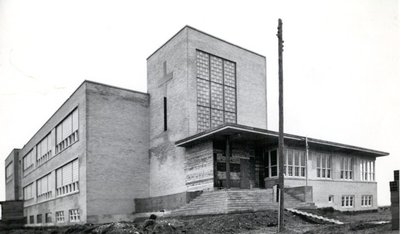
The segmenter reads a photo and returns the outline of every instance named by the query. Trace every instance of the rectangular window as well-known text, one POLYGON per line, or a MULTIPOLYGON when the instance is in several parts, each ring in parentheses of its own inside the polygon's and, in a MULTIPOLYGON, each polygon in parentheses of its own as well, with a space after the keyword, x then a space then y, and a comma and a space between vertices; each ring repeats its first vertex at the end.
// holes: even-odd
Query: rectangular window
POLYGON ((317 177, 322 178, 331 178, 331 158, 329 154, 320 153, 316 153, 317 163, 317 177))
POLYGON ((341 179, 352 180, 353 178, 353 162, 352 158, 348 157, 341 157, 340 172, 340 177, 341 179))
POLYGON ((284 161, 284 172, 285 176, 304 177, 305 177, 305 153, 302 151, 291 149, 287 149, 285 150, 284 161))
POLYGON ((23 194, 24 200, 28 200, 33 198, 33 194, 32 190, 33 186, 33 183, 32 183, 28 185, 23 188, 23 194))
POLYGON ((30 224, 34 224, 34 215, 30 215, 32 216, 29 216, 29 222, 30 224))
POLYGON ((277 150, 275 149, 267 152, 266 153, 266 177, 274 177, 278 176, 278 167, 277 150))
POLYGON ((61 123, 57 125, 56 130, 56 153, 63 151, 66 148, 75 142, 78 141, 78 135, 79 137, 78 130, 79 126, 78 119, 78 109, 76 109, 68 115, 61 123))
POLYGON ((224 123, 236 123, 236 65, 235 63, 213 55, 197 50, 196 55, 197 81, 197 110, 198 130, 199 132, 216 127, 224 123))
POLYGON ((80 218, 79 209, 71 209, 73 210, 69 210, 69 216, 70 222, 79 222, 80 220, 80 218))
POLYGON ((51 149, 53 144, 53 141, 51 137, 51 135, 50 133, 40 141, 36 146, 37 154, 36 152, 36 157, 37 165, 40 165, 47 161, 52 155, 51 149))
POLYGON ((25 171, 31 168, 32 166, 33 168, 34 160, 34 155, 35 151, 33 149, 23 157, 23 170, 25 171))
POLYGON ((342 196, 341 206, 344 208, 350 208, 354 207, 354 196, 352 195, 344 195, 346 196, 342 196))
POLYGON ((67 164, 56 170, 56 188, 57 196, 59 196, 79 191, 79 163, 78 159, 75 160, 67 164))
POLYGON ((168 98, 164 97, 164 103, 163 101, 164 105, 164 131, 167 131, 168 127, 167 129, 167 99, 168 98))
POLYGON ((361 198, 361 207, 372 207, 373 203, 372 195, 362 195, 361 198))
POLYGON ((56 214, 56 222, 59 223, 63 223, 65 222, 64 211, 57 211, 56 214))
POLYGON ((52 197, 52 191, 50 187, 51 184, 50 179, 50 174, 47 175, 37 180, 37 184, 36 182, 37 188, 37 197, 39 202, 42 201, 46 200, 52 197))
POLYGON ((48 223, 52 223, 52 213, 50 212, 48 213, 46 213, 45 216, 45 222, 48 223))
POLYGON ((7 181, 11 180, 13 173, 13 162, 10 162, 6 167, 6 181, 9 182, 7 181))
POLYGON ((371 160, 360 160, 360 179, 363 181, 375 181, 375 161, 371 160))
POLYGON ((329 203, 333 203, 334 201, 334 195, 329 195, 328 200, 329 203))
POLYGON ((40 223, 42 223, 42 214, 38 214, 37 217, 37 221, 38 225, 40 223))

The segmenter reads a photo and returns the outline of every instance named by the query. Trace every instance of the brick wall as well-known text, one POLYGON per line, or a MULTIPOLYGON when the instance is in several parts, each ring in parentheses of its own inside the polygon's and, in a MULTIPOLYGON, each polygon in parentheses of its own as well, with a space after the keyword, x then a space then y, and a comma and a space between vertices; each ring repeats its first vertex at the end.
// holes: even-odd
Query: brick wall
POLYGON ((150 95, 150 196, 158 196, 187 191, 185 170, 184 166, 186 162, 184 149, 174 146, 176 141, 197 133, 197 94, 196 71, 196 49, 236 62, 237 78, 237 123, 266 129, 266 62, 264 57, 228 43, 189 27, 185 27, 151 56, 147 59, 148 83, 148 91, 150 95), (168 130, 164 132, 163 119, 163 97, 168 99, 168 130))
MULTIPOLYGON (((19 166, 19 149, 14 149, 6 159, 5 162, 5 169, 9 166, 12 167, 13 173, 12 171, 12 175, 7 178, 7 174, 6 175, 5 173, 6 182, 6 199, 7 201, 12 200, 18 200, 20 195, 21 187, 20 167, 19 166)), ((4 172, 7 173, 6 170, 4 172)))
POLYGON ((267 128, 267 120, 266 113, 267 109, 266 94, 266 61, 264 57, 221 40, 188 27, 187 63, 188 69, 188 94, 187 98, 191 104, 189 107, 189 131, 191 135, 197 132, 196 89, 196 49, 218 56, 236 63, 237 115, 237 123, 244 125, 261 128, 267 128))
POLYGON ((160 196, 169 194, 180 193, 186 191, 184 166, 185 160, 183 148, 175 147, 174 142, 188 136, 189 112, 188 107, 190 104, 188 97, 189 92, 187 88, 187 29, 181 31, 147 60, 147 77, 148 91, 150 95, 150 196, 160 196), (168 129, 164 132, 164 109, 163 102, 165 96, 167 99, 167 117, 168 129))
MULTIPOLYGON (((70 113, 76 108, 78 108, 79 134, 79 140, 72 144, 64 150, 59 153, 55 154, 55 144, 52 145, 52 156, 48 161, 41 165, 36 165, 36 155, 34 158, 34 166, 28 171, 22 172, 21 186, 22 188, 33 182, 33 190, 34 198, 24 202, 24 217, 34 215, 36 224, 36 214, 44 214, 51 211, 53 215, 53 220, 52 224, 56 224, 54 215, 56 211, 64 211, 66 219, 64 225, 68 224, 68 209, 80 209, 81 222, 86 222, 86 144, 86 106, 85 91, 86 83, 84 82, 49 119, 29 141, 25 145, 20 151, 19 156, 20 161, 31 150, 36 151, 36 146, 46 135, 50 133, 51 137, 55 138, 55 127, 70 113), (77 193, 68 195, 62 198, 56 197, 55 184, 55 170, 76 158, 79 158, 79 192, 77 193), (50 189, 53 197, 43 202, 37 200, 36 180, 50 173, 50 189)), ((23 192, 21 192, 19 199, 23 200, 23 192)))
POLYGON ((88 126, 87 131, 87 198, 88 222, 95 223, 129 219, 131 214, 135 211, 134 198, 149 196, 148 186, 149 182, 149 160, 148 156, 149 138, 148 111, 149 99, 147 94, 91 83, 87 87, 87 122, 88 126))

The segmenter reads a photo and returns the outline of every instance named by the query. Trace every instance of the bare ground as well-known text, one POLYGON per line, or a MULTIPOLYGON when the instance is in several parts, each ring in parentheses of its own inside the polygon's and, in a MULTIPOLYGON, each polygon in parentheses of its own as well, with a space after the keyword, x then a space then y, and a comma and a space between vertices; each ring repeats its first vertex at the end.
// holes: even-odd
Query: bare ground
MULTIPOLYGON (((138 220, 135 222, 121 222, 98 225, 85 224, 66 227, 38 228, 26 228, 14 230, 0 230, 0 233, 18 234, 23 233, 34 234, 39 233, 54 234, 61 233, 65 234, 70 233, 171 233, 191 233, 195 234, 206 233, 235 233, 250 234, 273 233, 277 232, 277 211, 262 211, 264 212, 244 213, 217 215, 186 217, 169 218, 157 219, 156 224, 151 227, 147 232, 142 229, 144 220, 138 220)), ((308 220, 290 213, 286 212, 284 216, 285 220, 285 231, 282 233, 306 233, 310 234, 335 233, 398 233, 398 231, 391 231, 391 223, 381 224, 371 223, 371 221, 388 221, 391 219, 390 210, 386 209, 380 209, 379 211, 363 213, 349 213, 330 210, 315 210, 311 212, 328 217, 337 219, 346 223, 343 225, 321 224, 316 223, 312 220, 308 220)))

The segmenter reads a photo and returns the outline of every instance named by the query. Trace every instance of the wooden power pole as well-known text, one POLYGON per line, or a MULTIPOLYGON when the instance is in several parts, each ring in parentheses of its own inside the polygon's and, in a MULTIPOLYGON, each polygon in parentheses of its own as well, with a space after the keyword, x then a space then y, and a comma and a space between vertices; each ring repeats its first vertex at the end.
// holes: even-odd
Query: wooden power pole
POLYGON ((279 168, 279 183, 278 181, 279 195, 278 228, 278 232, 283 232, 284 222, 283 218, 284 216, 284 174, 283 176, 284 168, 284 137, 284 121, 283 98, 283 69, 282 64, 283 60, 282 56, 283 48, 282 22, 280 18, 278 21, 278 31, 277 35, 278 37, 278 41, 279 75, 279 145, 278 154, 279 158, 278 162, 279 168))

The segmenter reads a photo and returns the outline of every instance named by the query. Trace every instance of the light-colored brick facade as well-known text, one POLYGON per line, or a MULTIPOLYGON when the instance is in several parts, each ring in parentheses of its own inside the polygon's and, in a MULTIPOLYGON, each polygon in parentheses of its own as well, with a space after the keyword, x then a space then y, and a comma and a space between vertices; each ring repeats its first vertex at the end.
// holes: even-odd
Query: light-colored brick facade
MULTIPOLYGON (((166 201, 174 202, 169 207, 175 207, 191 199, 189 192, 206 190, 211 191, 230 186, 243 189, 270 188, 276 184, 276 162, 271 153, 277 146, 277 133, 267 130, 267 112, 266 61, 265 57, 187 26, 147 58, 147 74, 148 94, 93 82, 85 81, 28 142, 21 150, 14 150, 6 160, 6 166, 14 162, 14 176, 6 178, 6 200, 24 200, 24 215, 27 225, 69 225, 75 223, 99 223, 133 219, 136 203, 141 199, 140 210, 146 210, 146 203, 161 210, 166 201), (199 53, 204 57, 199 62, 199 53), (152 198, 160 204, 152 203, 152 198), (47 143, 42 147, 45 138, 47 143)), ((298 176, 286 176, 285 181, 287 187, 312 186, 313 202, 320 207, 331 206, 340 210, 377 209, 377 187, 371 169, 376 157, 388 155, 387 153, 317 140, 311 141, 307 158, 303 137, 287 135, 287 145, 303 156, 293 156, 294 162, 290 162, 286 174, 294 173, 298 176), (371 180, 362 180, 360 166, 364 163, 366 159, 371 180), (372 196, 372 204, 361 208, 360 198, 365 195, 372 196), (344 195, 353 196, 350 207, 342 208, 341 200, 344 195), (322 158, 326 164, 321 164, 318 154, 330 155, 322 158), (343 165, 343 157, 353 158, 343 165)))

